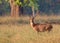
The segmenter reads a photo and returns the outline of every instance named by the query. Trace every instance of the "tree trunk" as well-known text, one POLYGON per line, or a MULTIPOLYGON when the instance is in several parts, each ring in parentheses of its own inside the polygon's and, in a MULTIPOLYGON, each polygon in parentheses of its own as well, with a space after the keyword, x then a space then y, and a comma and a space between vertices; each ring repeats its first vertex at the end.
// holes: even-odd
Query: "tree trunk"
POLYGON ((14 17, 18 17, 19 15, 19 6, 14 3, 15 0, 9 0, 11 8, 11 16, 14 17))
POLYGON ((34 18, 35 13, 34 6, 32 6, 32 15, 34 18))

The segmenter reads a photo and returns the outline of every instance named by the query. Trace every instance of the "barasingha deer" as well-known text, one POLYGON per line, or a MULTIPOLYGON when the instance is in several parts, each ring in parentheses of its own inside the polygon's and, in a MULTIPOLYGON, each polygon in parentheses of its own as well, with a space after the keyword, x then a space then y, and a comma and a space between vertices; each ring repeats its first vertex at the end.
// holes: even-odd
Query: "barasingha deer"
POLYGON ((34 18, 36 18, 32 16, 31 18, 30 16, 30 24, 33 29, 34 30, 38 32, 49 31, 50 32, 53 26, 51 26, 53 25, 48 23, 42 24, 38 24, 34 22, 34 18))

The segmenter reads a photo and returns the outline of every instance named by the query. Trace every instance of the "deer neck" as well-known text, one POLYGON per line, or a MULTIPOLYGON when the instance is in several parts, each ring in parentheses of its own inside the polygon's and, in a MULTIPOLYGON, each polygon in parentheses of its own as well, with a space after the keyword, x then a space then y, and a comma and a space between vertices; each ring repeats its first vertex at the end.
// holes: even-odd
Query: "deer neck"
POLYGON ((34 20, 33 19, 30 23, 31 26, 34 26, 35 22, 34 24, 34 20))

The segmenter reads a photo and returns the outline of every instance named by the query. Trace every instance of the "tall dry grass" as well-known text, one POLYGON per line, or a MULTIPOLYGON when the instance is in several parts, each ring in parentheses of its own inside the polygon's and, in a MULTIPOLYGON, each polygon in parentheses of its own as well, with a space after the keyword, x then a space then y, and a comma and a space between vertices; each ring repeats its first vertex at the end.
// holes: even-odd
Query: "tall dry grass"
MULTIPOLYGON (((47 31, 43 32, 36 33, 30 26, 29 23, 29 17, 28 16, 24 16, 24 17, 15 18, 7 17, 0 17, 0 43, 60 43, 60 25, 56 24, 53 24, 53 30, 52 28, 51 32, 48 33, 47 31)), ((54 20, 59 20, 60 18, 59 16, 48 16, 50 17, 46 16, 38 16, 35 18, 37 22, 40 22, 43 20, 43 21, 54 20), (39 21, 37 21, 37 20, 38 20, 39 21)))

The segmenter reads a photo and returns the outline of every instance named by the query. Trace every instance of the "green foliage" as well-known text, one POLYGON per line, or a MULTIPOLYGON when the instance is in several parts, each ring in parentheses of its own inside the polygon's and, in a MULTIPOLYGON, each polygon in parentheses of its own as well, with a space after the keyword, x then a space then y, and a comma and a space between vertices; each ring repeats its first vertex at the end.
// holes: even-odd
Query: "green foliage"
POLYGON ((34 6, 34 9, 37 10, 38 10, 39 5, 38 4, 38 0, 24 0, 22 3, 21 0, 16 0, 15 3, 23 7, 26 6, 27 8, 27 6, 31 7, 34 6))
POLYGON ((16 0, 15 3, 15 4, 19 5, 23 4, 19 1, 21 0, 16 0))
POLYGON ((2 0, 0 0, 0 5, 2 2, 2 0))
POLYGON ((10 0, 5 0, 7 2, 10 0))
POLYGON ((29 0, 30 3, 29 4, 30 7, 34 6, 35 9, 37 9, 39 5, 38 4, 38 0, 29 0))
POLYGON ((38 4, 38 0, 27 0, 29 1, 26 0, 25 2, 26 6, 32 7, 33 6, 35 10, 38 10, 39 5, 38 4))
MULTIPOLYGON (((31 7, 34 6, 35 10, 37 10, 39 6, 38 4, 38 0, 23 0, 23 2, 20 1, 22 0, 15 0, 15 4, 22 6, 22 7, 27 6, 31 7)), ((0 3, 2 3, 2 0, 0 0, 0 3)), ((8 2, 10 0, 4 0, 8 2)))

